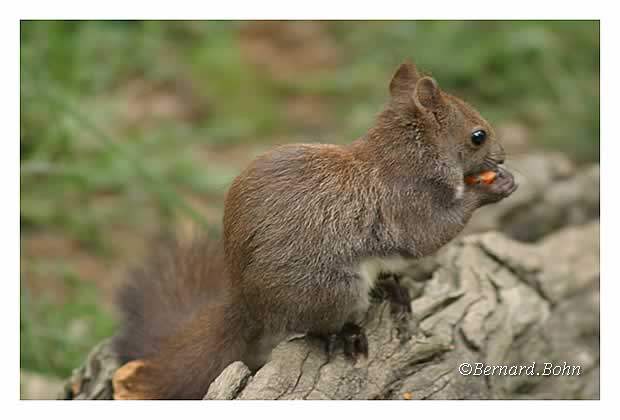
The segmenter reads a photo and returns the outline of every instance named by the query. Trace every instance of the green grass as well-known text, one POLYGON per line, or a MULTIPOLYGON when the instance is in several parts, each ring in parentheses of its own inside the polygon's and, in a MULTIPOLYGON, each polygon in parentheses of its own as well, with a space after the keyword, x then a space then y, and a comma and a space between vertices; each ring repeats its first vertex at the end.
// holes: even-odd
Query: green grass
MULTIPOLYGON (((21 23, 20 181, 21 227, 23 239, 47 231, 72 241, 100 259, 115 261, 119 248, 109 226, 140 227, 152 231, 184 216, 203 226, 209 224, 187 197, 212 197, 218 203, 237 169, 233 159, 215 160, 204 150, 215 147, 224 154, 231 146, 251 153, 255 146, 294 139, 346 142, 364 133, 386 99, 388 78, 403 58, 412 58, 422 70, 432 73, 442 87, 467 99, 495 124, 516 123, 527 128, 534 146, 565 152, 581 163, 599 159, 599 26, 597 22, 526 22, 326 22, 323 39, 337 52, 332 65, 304 71, 303 65, 282 77, 249 60, 243 49, 242 22, 119 22, 107 21, 57 22, 39 21, 21 23), (198 113, 187 118, 165 117, 129 121, 121 110, 135 80, 157 89, 183 84, 182 104, 193 103, 198 113), (323 119, 319 127, 287 114, 291 99, 313 98, 321 104, 323 119), (112 205, 101 199, 113 198, 112 205)), ((35 292, 22 280, 21 344, 22 368, 65 377, 96 341, 114 331, 113 317, 97 302, 96 287, 71 269, 73 262, 70 257, 58 262, 64 271, 56 275, 69 295, 60 300, 50 296, 60 285, 52 284, 35 292), (87 323, 89 331, 78 339, 69 335, 66 328, 77 319, 87 323)), ((27 263, 47 267, 35 255, 27 263)))
POLYGON ((29 290, 22 287, 20 299, 20 367, 24 369, 67 378, 95 343, 115 333, 116 323, 109 313, 101 308, 97 289, 94 284, 86 283, 68 271, 64 275, 64 288, 66 292, 62 303, 46 298, 32 299, 29 290))

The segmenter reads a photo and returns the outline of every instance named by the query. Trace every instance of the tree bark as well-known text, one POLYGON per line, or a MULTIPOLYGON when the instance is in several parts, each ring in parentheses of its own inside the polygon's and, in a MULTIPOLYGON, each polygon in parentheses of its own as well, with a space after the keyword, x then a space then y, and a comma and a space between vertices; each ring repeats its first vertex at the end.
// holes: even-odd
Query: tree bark
MULTIPOLYGON (((387 301, 371 305, 364 324, 369 344, 369 357, 353 361, 345 358, 340 350, 328 355, 321 340, 303 336, 290 338, 276 347, 269 362, 254 373, 239 361, 227 367, 204 394, 206 399, 514 399, 520 398, 599 399, 599 223, 595 221, 559 231, 536 243, 519 243, 497 232, 468 236, 453 242, 436 256, 414 263, 405 279, 412 292, 412 318, 395 317, 387 301), (459 368, 464 362, 472 366, 497 366, 493 375, 461 375, 459 368), (546 375, 545 362, 564 370, 561 375, 546 375), (534 362, 536 367, 533 376, 527 372, 534 362), (519 366, 524 366, 519 374, 512 375, 519 366)), ((119 365, 105 341, 94 349, 84 365, 76 371, 65 387, 63 398, 96 399, 113 397, 111 377, 119 365)))

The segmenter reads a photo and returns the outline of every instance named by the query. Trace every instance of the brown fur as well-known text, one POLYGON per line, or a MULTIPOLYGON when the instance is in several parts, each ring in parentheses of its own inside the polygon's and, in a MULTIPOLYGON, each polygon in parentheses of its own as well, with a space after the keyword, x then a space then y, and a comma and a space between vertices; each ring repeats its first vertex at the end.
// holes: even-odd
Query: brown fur
POLYGON ((147 283, 144 274, 129 290, 124 308, 137 300, 137 323, 126 325, 126 357, 156 360, 158 373, 150 377, 158 397, 196 397, 205 393, 211 380, 230 361, 239 359, 257 368, 266 356, 257 352, 259 348, 269 349, 288 333, 335 333, 347 322, 355 322, 368 306, 368 285, 360 273, 360 262, 370 258, 417 258, 433 253, 460 232, 476 208, 504 198, 517 188, 509 173, 502 171, 503 181, 491 186, 468 186, 463 183, 465 175, 502 163, 504 154, 492 128, 474 109, 461 100, 441 91, 433 79, 419 73, 413 64, 405 63, 398 69, 390 85, 391 100, 366 135, 346 146, 298 144, 279 147, 257 158, 235 179, 226 198, 224 217, 225 282, 214 287, 210 282, 222 274, 211 272, 209 263, 199 258, 174 257, 153 276, 161 281, 147 283), (489 138, 483 146, 474 146, 470 140, 472 131, 486 129, 489 138), (213 304, 212 288, 223 291, 219 304, 213 304), (182 298, 186 285, 191 291, 186 298, 182 298), (144 329, 142 336, 134 337, 139 327, 144 329))
POLYGON ((240 349, 244 346, 241 331, 236 329, 241 327, 236 310, 232 304, 230 282, 223 259, 222 245, 205 238, 190 244, 181 244, 175 241, 167 241, 158 247, 142 269, 136 270, 119 294, 119 303, 124 317, 121 331, 115 339, 114 346, 122 362, 134 360, 144 360, 146 364, 136 373, 139 377, 132 382, 138 383, 140 397, 157 399, 184 398, 202 398, 208 385, 227 364, 240 358, 240 349))

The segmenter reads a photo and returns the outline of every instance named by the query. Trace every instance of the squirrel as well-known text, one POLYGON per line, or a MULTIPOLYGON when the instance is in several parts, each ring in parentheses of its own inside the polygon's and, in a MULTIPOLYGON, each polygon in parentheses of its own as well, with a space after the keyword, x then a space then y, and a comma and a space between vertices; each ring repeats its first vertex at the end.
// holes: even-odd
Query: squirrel
POLYGON ((493 128, 470 104, 440 89, 435 79, 418 71, 414 64, 406 61, 397 69, 389 85, 389 102, 365 135, 346 145, 316 144, 295 144, 280 146, 258 157, 233 181, 225 198, 222 244, 206 240, 184 245, 178 244, 159 252, 120 290, 120 305, 125 320, 113 344, 122 362, 140 361, 132 386, 133 398, 192 399, 204 397, 211 383, 227 365, 240 359, 253 370, 265 363, 275 345, 291 334, 311 334, 323 337, 342 337, 346 354, 354 358, 367 354, 368 348, 360 320, 369 305, 369 294, 385 274, 400 272, 411 260, 432 254, 460 233, 476 209, 507 197, 518 188, 513 175, 502 166, 506 155, 493 128), (490 170, 496 173, 495 182, 470 184, 464 178, 490 170))

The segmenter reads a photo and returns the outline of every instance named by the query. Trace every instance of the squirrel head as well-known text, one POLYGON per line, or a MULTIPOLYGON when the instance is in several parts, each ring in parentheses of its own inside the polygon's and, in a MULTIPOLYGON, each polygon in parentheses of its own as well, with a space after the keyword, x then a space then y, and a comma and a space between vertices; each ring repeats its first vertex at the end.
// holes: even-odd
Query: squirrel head
POLYGON ((441 90, 433 77, 419 73, 414 63, 405 62, 397 69, 390 83, 390 102, 386 110, 380 117, 379 124, 383 130, 388 129, 393 135, 385 141, 396 141, 401 149, 403 144, 416 148, 427 146, 438 151, 451 162, 459 165, 465 175, 494 167, 503 162, 505 153, 493 128, 473 107, 462 100, 441 90))

